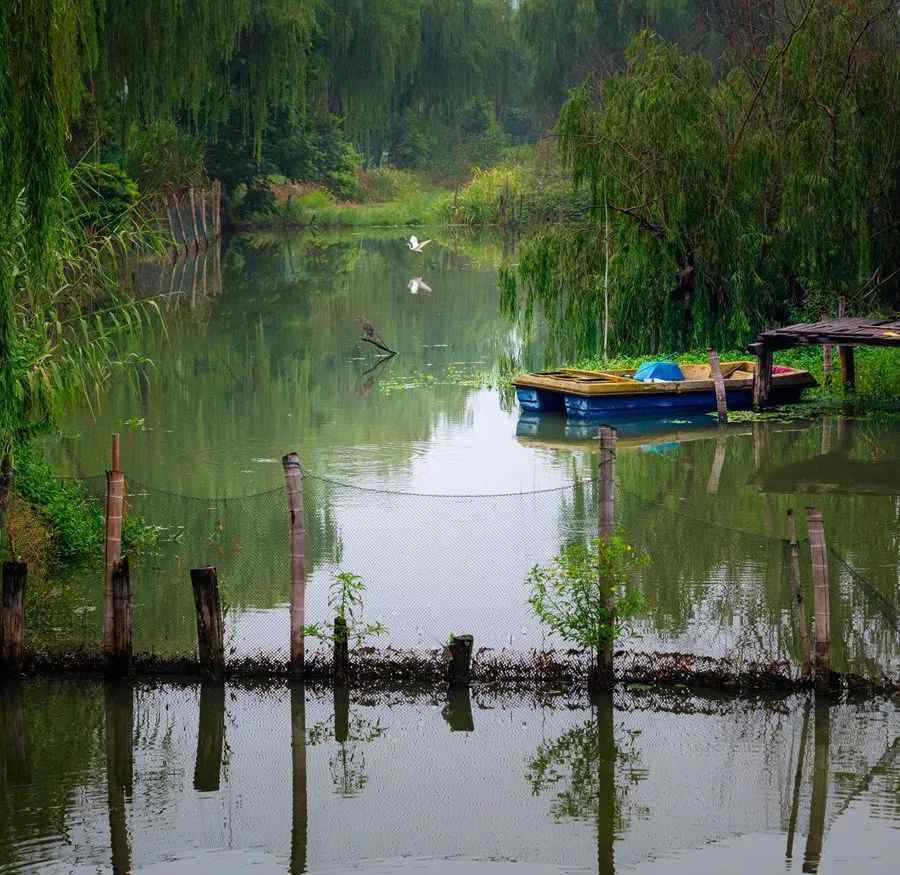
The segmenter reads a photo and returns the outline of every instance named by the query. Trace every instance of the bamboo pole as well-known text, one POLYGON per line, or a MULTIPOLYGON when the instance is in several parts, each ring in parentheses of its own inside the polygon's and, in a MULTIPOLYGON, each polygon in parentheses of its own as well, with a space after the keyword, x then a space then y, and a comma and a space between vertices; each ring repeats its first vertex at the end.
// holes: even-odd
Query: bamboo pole
POLYGON ((112 444, 112 469, 107 472, 106 502, 105 506, 106 522, 103 631, 104 651, 108 661, 115 658, 114 634, 115 630, 113 590, 113 574, 116 564, 121 558, 121 549, 124 508, 125 478, 120 466, 119 434, 114 434, 112 444))
MULTIPOLYGON (((614 531, 615 491, 615 471, 617 432, 615 428, 605 425, 599 428, 599 473, 598 477, 599 507, 598 533, 601 540, 609 539, 614 531)), ((611 687, 613 682, 613 651, 614 641, 611 635, 608 640, 598 652, 598 659, 594 681, 599 687, 611 687)), ((615 607, 615 595, 610 589, 605 595, 605 608, 612 623, 615 607)), ((606 587, 605 582, 600 581, 601 587, 606 587)))
POLYGON ((800 643, 803 677, 809 679, 811 672, 811 658, 809 632, 803 589, 799 543, 797 539, 796 519, 793 510, 789 509, 787 513, 787 524, 788 528, 792 586, 797 614, 797 620, 800 643))
POLYGON ((183 219, 180 207, 180 200, 173 190, 172 196, 181 236, 181 244, 186 251, 187 247, 187 243, 188 243, 183 219))
POLYGON ((293 452, 284 456, 282 460, 289 511, 290 528, 291 585, 290 608, 290 667, 293 675, 303 675, 304 665, 305 584, 305 542, 302 481, 299 454, 293 452))
POLYGON ((830 689, 831 664, 830 655, 830 606, 827 552, 822 514, 812 506, 806 509, 807 515, 807 527, 810 544, 815 621, 815 679, 816 689, 823 692, 830 689))
POLYGON ((724 381, 717 352, 714 348, 710 347, 708 351, 709 355, 711 373, 714 383, 718 422, 721 424, 727 423, 728 418, 727 411, 727 402, 724 381))
POLYGON ((224 673, 224 624, 216 569, 212 567, 204 567, 190 571, 196 611, 198 652, 201 669, 212 678, 221 678, 224 673))
POLYGON ((206 202, 208 193, 206 189, 201 191, 200 202, 200 213, 202 233, 202 238, 204 247, 205 249, 209 239, 209 237, 207 226, 207 220, 206 216, 207 208, 206 202))
POLYGON ((27 564, 9 561, 2 564, 2 594, 0 594, 0 662, 7 670, 18 671, 24 662, 25 612, 24 600, 27 583, 27 564))

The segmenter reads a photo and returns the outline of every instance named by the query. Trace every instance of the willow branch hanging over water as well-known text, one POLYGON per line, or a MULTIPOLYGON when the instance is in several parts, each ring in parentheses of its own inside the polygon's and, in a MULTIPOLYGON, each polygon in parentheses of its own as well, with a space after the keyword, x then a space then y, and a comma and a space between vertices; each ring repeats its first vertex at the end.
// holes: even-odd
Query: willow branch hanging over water
POLYGON ((538 305, 558 334, 575 332, 566 355, 595 346, 604 272, 603 209, 608 206, 611 251, 609 278, 613 349, 669 350, 710 344, 732 347, 766 325, 832 310, 843 296, 858 313, 891 308, 900 303, 900 234, 900 142, 896 136, 900 94, 897 3, 881 0, 782 2, 768 24, 773 36, 765 51, 748 51, 730 71, 718 76, 709 60, 685 52, 646 30, 631 43, 625 72, 601 80, 593 77, 571 93, 558 119, 559 149, 576 186, 588 186, 594 195, 594 220, 584 227, 553 226, 524 246, 518 267, 503 274, 505 301, 530 316, 538 305))

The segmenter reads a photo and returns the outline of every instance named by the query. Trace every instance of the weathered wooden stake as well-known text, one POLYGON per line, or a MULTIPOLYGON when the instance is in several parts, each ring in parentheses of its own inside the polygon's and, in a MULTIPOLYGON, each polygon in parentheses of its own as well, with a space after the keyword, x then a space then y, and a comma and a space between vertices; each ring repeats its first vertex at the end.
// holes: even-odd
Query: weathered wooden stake
POLYGON ((453 635, 447 648, 449 658, 447 671, 448 681, 451 686, 468 686, 471 678, 471 662, 474 640, 472 635, 453 635))
POLYGON ((796 520, 793 510, 789 509, 787 513, 787 520, 793 593, 796 607, 803 673, 803 678, 809 678, 811 673, 811 658, 809 632, 803 589, 799 543, 797 539, 796 520))
POLYGON ((27 564, 9 561, 2 564, 2 598, 0 598, 0 661, 7 669, 16 670, 21 667, 24 659, 25 619, 24 599, 27 582, 27 564))
POLYGON ((109 675, 120 676, 127 674, 130 668, 132 653, 132 621, 129 562, 126 556, 113 565, 111 584, 113 608, 113 629, 111 650, 108 654, 107 668, 109 675))
POLYGON ((713 348, 709 348, 709 352, 711 375, 714 382, 717 410, 718 421, 723 424, 727 422, 727 404, 725 387, 717 351, 713 348))
POLYGON ((197 214, 194 188, 191 186, 188 192, 191 211, 191 217, 193 233, 193 248, 196 253, 199 249, 199 236, 197 222, 197 214))
MULTIPOLYGON (((617 445, 617 432, 615 428, 605 425, 599 428, 599 474, 598 478, 599 500, 599 516, 598 527, 600 539, 608 539, 613 535, 615 522, 615 469, 617 445)), ((592 680, 598 686, 602 688, 612 687, 613 681, 613 655, 614 641, 612 636, 598 653, 598 661, 596 673, 592 680)), ((615 608, 615 595, 610 589, 606 594, 606 609, 611 619, 615 608)), ((603 581, 600 586, 606 586, 603 581)))
POLYGON ((764 346, 756 346, 757 360, 753 383, 753 404, 756 409, 761 409, 768 406, 771 393, 773 359, 771 351, 764 346))
POLYGON ((220 788, 220 779, 225 737, 225 685, 221 682, 205 682, 201 686, 199 709, 197 754, 195 762, 194 789, 200 792, 217 792, 220 788))
POLYGON ((201 192, 200 201, 200 211, 202 234, 202 241, 205 248, 208 243, 209 237, 207 226, 207 219, 206 215, 207 211, 207 206, 206 202, 208 193, 205 189, 201 192))
POLYGON ((302 482, 299 454, 293 452, 284 456, 282 460, 289 509, 290 529, 291 583, 290 608, 290 669, 292 674, 299 676, 303 674, 304 665, 305 581, 305 543, 302 482))
POLYGON ((197 617, 198 656, 201 667, 210 677, 219 678, 224 674, 224 624, 216 570, 213 566, 190 570, 191 578, 197 617))
POLYGON ((336 616, 334 622, 334 678, 336 684, 346 684, 349 678, 349 646, 346 620, 341 616, 336 616))
POLYGON ((827 553, 822 514, 812 506, 806 509, 807 515, 807 528, 810 544, 816 638, 815 651, 815 683, 817 691, 827 691, 831 684, 830 637, 830 604, 827 553))
POLYGON ((106 521, 103 633, 104 651, 108 661, 115 657, 114 641, 113 571, 116 564, 121 558, 121 547, 124 506, 125 480, 120 467, 119 435, 114 433, 112 447, 112 470, 107 471, 107 482, 105 512, 106 521))

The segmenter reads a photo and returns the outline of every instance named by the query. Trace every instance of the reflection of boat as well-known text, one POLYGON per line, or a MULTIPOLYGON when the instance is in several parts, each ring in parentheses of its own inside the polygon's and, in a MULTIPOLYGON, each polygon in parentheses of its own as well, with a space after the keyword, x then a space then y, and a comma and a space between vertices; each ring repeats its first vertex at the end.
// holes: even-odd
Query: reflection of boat
MULTIPOLYGON (((662 412, 669 410, 711 411, 716 409, 715 391, 709 364, 680 365, 683 380, 642 381, 634 378, 635 370, 589 371, 569 368, 521 375, 514 380, 519 404, 523 410, 542 412, 565 412, 568 417, 596 417, 618 412, 662 412)), ((752 387, 755 361, 734 361, 721 363, 728 409, 749 408, 752 404, 752 387)), ((816 381, 807 371, 778 366, 773 372, 771 398, 774 403, 788 403, 798 400, 803 390, 816 385, 816 381)))
POLYGON ((814 457, 784 464, 767 466, 749 481, 765 493, 806 494, 880 495, 900 495, 900 463, 892 459, 873 461, 853 459, 848 452, 834 451, 814 457))

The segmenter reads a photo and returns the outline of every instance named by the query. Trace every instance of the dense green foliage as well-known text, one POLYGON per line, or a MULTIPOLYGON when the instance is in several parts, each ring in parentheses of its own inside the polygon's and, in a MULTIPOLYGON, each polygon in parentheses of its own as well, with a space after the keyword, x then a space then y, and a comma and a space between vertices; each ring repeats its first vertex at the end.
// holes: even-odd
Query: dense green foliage
POLYGON ((896 136, 900 91, 897 19, 891 3, 830 1, 816 4, 782 4, 767 48, 754 52, 750 44, 740 64, 718 74, 709 61, 645 31, 628 49, 628 66, 621 74, 589 79, 570 96, 559 117, 560 148, 575 183, 589 187, 596 205, 594 221, 572 227, 553 227, 524 247, 517 270, 508 271, 504 283, 507 306, 542 310, 554 324, 581 325, 578 349, 587 349, 596 338, 606 263, 602 244, 606 204, 612 253, 608 266, 614 343, 617 349, 667 350, 708 344, 736 345, 765 325, 836 310, 838 298, 846 298, 853 313, 896 307, 900 298, 900 245, 896 231, 900 198, 900 144, 896 136))

